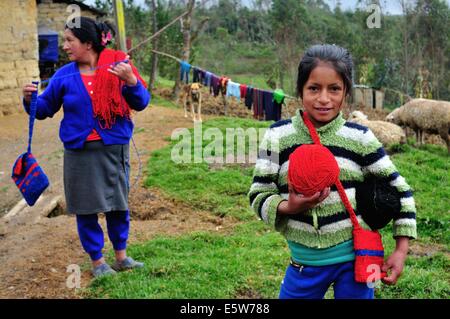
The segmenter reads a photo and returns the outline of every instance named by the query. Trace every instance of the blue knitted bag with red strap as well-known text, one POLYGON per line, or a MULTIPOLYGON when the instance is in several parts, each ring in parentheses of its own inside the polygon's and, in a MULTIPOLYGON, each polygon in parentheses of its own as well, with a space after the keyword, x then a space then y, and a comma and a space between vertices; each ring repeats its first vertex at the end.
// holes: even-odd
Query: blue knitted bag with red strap
MULTIPOLYGON (((13 165, 12 174, 12 178, 22 194, 28 205, 33 206, 40 196, 49 185, 49 180, 31 152, 31 146, 34 122, 36 113, 37 103, 37 91, 33 92, 30 106, 29 135, 28 147, 27 151, 19 156, 13 165)), ((36 84, 38 82, 32 82, 36 84)))

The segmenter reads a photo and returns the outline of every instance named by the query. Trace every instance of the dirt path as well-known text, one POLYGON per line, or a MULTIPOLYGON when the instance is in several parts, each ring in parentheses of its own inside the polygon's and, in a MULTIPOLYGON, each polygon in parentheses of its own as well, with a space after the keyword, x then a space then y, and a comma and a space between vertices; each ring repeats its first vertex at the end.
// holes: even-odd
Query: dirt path
MULTIPOLYGON (((19 222, 0 220, 0 298, 80 298, 77 289, 69 289, 66 285, 68 265, 74 264, 82 266, 81 287, 86 287, 92 278, 87 267, 88 259, 82 249, 77 236, 75 218, 67 215, 63 215, 52 218, 42 218, 36 223, 24 220, 19 222)), ((130 243, 144 241, 160 234, 174 235, 186 233, 196 230, 205 230, 223 232, 229 231, 234 223, 232 219, 215 217, 205 211, 194 211, 187 205, 173 201, 154 189, 149 190, 142 187, 142 176, 135 188, 130 192, 130 209, 136 213, 132 217, 130 243)), ((10 171, 16 157, 26 150, 28 117, 24 113, 0 118, 0 216, 10 210, 22 197, 10 179, 10 171)), ((152 106, 134 117, 137 133, 134 137, 142 162, 143 176, 150 152, 167 144, 167 138, 176 127, 192 127, 192 120, 184 118, 182 110, 152 106)), ((33 151, 50 180, 51 185, 45 194, 52 195, 63 194, 62 175, 63 148, 58 136, 59 123, 61 119, 61 113, 54 118, 36 122, 33 143, 33 151)), ((132 169, 131 184, 138 171, 138 161, 135 151, 132 146, 130 149, 132 169)), ((112 249, 109 240, 105 237, 105 249, 112 249)), ((105 230, 104 218, 100 220, 105 230)))

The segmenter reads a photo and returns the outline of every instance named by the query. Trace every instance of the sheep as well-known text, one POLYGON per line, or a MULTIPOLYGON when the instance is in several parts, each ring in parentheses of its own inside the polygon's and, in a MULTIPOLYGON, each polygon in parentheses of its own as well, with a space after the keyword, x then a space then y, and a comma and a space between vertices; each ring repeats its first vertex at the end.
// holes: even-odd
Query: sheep
POLYGON ((400 143, 402 144, 406 142, 406 136, 402 128, 395 124, 383 121, 373 121, 369 120, 365 114, 360 111, 353 111, 350 115, 348 121, 363 125, 369 128, 383 145, 387 145, 396 143, 400 143))
POLYGON ((425 99, 419 98, 421 99, 413 99, 389 114, 386 118, 387 121, 400 125, 404 125, 413 129, 416 135, 416 140, 419 145, 423 143, 423 133, 426 132, 432 134, 439 134, 446 144, 447 145, 448 153, 450 153, 450 143, 448 134, 450 133, 450 102, 425 99))

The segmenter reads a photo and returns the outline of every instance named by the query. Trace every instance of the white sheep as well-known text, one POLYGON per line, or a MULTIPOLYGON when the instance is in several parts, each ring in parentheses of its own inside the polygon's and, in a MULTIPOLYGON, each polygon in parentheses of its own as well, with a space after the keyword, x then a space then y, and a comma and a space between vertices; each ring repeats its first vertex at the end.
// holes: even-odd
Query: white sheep
POLYGON ((369 128, 383 145, 387 145, 397 143, 406 143, 406 136, 402 128, 395 124, 384 121, 374 121, 368 120, 368 118, 363 112, 359 111, 353 111, 350 115, 348 121, 360 124, 369 128))
POLYGON ((425 99, 413 99, 389 114, 386 118, 387 121, 400 125, 404 125, 413 129, 416 135, 416 140, 419 145, 423 143, 423 131, 432 134, 439 134, 446 144, 449 154, 450 152, 450 143, 448 134, 450 133, 450 102, 425 99))

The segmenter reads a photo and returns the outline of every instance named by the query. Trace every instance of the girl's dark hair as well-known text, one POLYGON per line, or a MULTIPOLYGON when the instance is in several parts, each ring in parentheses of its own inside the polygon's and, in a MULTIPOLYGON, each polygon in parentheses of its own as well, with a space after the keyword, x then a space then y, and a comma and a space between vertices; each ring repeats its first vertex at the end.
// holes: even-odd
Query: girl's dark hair
POLYGON ((65 29, 69 29, 73 33, 75 37, 79 39, 81 43, 91 42, 94 50, 99 53, 103 50, 110 41, 104 45, 102 43, 102 39, 103 33, 106 34, 110 30, 113 38, 116 33, 114 26, 108 21, 102 22, 97 22, 91 18, 85 17, 80 17, 80 23, 68 23, 65 25, 65 29))
POLYGON ((334 69, 341 77, 344 83, 345 95, 351 95, 352 87, 352 82, 353 62, 351 54, 346 49, 339 46, 327 44, 315 45, 307 49, 307 50, 301 60, 298 68, 297 89, 297 94, 303 99, 303 88, 314 68, 321 62, 330 63, 334 69))

